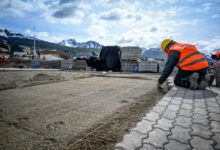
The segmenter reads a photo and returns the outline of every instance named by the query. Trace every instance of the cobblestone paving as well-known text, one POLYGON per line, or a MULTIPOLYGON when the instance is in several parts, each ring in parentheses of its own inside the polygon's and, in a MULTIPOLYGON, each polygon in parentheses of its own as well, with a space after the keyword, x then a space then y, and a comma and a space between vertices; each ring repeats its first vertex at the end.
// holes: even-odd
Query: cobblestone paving
POLYGON ((135 128, 131 129, 130 133, 124 136, 122 142, 115 145, 115 150, 161 150, 163 149, 168 150, 191 150, 189 149, 198 150, 220 150, 220 88, 212 87, 208 87, 205 91, 197 90, 193 91, 188 89, 183 88, 174 86, 170 90, 158 103, 137 125, 135 128))

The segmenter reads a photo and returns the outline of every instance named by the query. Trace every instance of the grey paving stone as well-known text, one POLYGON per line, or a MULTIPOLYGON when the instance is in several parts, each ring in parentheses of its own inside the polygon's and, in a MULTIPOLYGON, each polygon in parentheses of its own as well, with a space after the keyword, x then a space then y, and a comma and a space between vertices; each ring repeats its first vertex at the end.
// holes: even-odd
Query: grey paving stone
POLYGON ((211 121, 211 124, 210 124, 212 128, 212 132, 215 132, 220 133, 220 122, 215 121, 211 121))
POLYGON ((208 102, 218 102, 216 100, 216 96, 215 98, 211 97, 213 98, 206 98, 204 99, 208 102))
POLYGON ((167 107, 169 103, 168 101, 161 101, 156 105, 167 107))
POLYGON ((203 99, 195 99, 194 102, 197 103, 205 103, 205 100, 203 96, 203 99))
POLYGON ((174 98, 171 102, 172 105, 178 105, 178 106, 182 103, 182 99, 180 99, 174 98))
POLYGON ((168 92, 165 96, 168 97, 174 97, 176 94, 176 92, 173 88, 172 90, 168 92))
POLYGON ((198 150, 214 150, 213 146, 212 145, 214 142, 212 140, 208 140, 195 136, 193 136, 193 138, 190 142, 193 148, 193 149, 198 150))
POLYGON ((206 89, 208 90, 204 90, 204 97, 209 98, 211 98, 215 96, 212 94, 214 94, 211 89, 206 89))
POLYGON ((184 104, 188 104, 192 105, 194 101, 193 99, 188 99, 184 98, 183 103, 184 104))
POLYGON ((165 150, 190 150, 191 148, 189 144, 183 144, 174 140, 169 140, 169 143, 165 145, 165 150))
POLYGON ((159 119, 159 113, 157 113, 152 111, 149 113, 147 113, 146 117, 142 118, 150 121, 155 121, 159 119))
POLYGON ((172 91, 176 91, 180 88, 179 87, 174 85, 174 88, 173 86, 172 91))
POLYGON ((166 108, 167 107, 159 106, 155 105, 157 106, 153 107, 152 111, 156 112, 160 114, 162 114, 162 113, 166 108))
POLYGON ((159 148, 163 148, 163 145, 166 143, 168 143, 168 141, 167 137, 169 134, 170 133, 157 128, 154 129, 154 130, 149 133, 149 137, 148 138, 143 140, 144 145, 145 143, 147 144, 151 144, 156 147, 159 148))
POLYGON ((172 124, 174 120, 167 119, 165 118, 160 118, 162 119, 158 120, 156 125, 153 126, 161 129, 166 130, 168 131, 171 127, 172 128, 173 125, 172 124))
POLYGON ((178 111, 179 110, 179 106, 175 105, 170 105, 169 104, 168 109, 175 111, 178 111))
POLYGON ((148 120, 143 120, 140 122, 138 122, 136 127, 131 130, 137 131, 143 134, 147 134, 152 128, 153 124, 157 123, 156 122, 146 121, 148 120))
POLYGON ((194 94, 192 93, 187 93, 184 95, 184 99, 193 99, 194 94))
POLYGON ((171 119, 174 119, 176 116, 176 112, 172 110, 168 109, 167 109, 162 113, 164 114, 160 117, 171 119))
POLYGON ((220 95, 220 92, 219 88, 215 87, 211 87, 211 90, 216 93, 220 95))
POLYGON ((197 103, 199 102, 196 103, 195 101, 194 106, 196 108, 198 108, 205 109, 206 107, 205 103, 197 103))
POLYGON ((139 133, 135 131, 131 131, 130 134, 125 135, 122 142, 117 144, 116 143, 115 149, 118 149, 123 148, 124 150, 128 150, 135 149, 139 147, 142 147, 142 139, 146 138, 147 136, 148 135, 144 135, 139 133))
POLYGON ((220 108, 218 107, 213 107, 209 106, 207 107, 209 112, 216 113, 220 114, 220 108))
POLYGON ((176 140, 180 142, 188 144, 187 143, 189 142, 187 141, 191 139, 191 137, 190 133, 191 129, 187 129, 176 125, 172 130, 171 128, 171 135, 167 138, 170 139, 176 140))
POLYGON ((184 97, 184 93, 177 93, 174 98, 183 98, 184 97))
POLYGON ((178 87, 177 90, 178 90, 177 93, 180 93, 185 94, 187 90, 188 91, 190 90, 187 89, 182 87, 178 87))
POLYGON ((209 117, 207 116, 206 116, 199 114, 194 114, 193 117, 193 123, 197 123, 205 125, 208 125, 208 121, 209 122, 207 118, 209 117))
POLYGON ((206 102, 209 108, 210 107, 215 107, 219 108, 219 104, 216 102, 212 102, 208 101, 206 102))
POLYGON ((170 102, 172 98, 173 97, 169 97, 165 96, 160 100, 170 102))
POLYGON ((191 110, 193 109, 193 106, 189 104, 185 104, 185 103, 181 105, 181 108, 191 110))
POLYGON ((206 109, 196 108, 195 107, 194 112, 195 114, 199 114, 207 116, 207 112, 206 109))
POLYGON ((194 135, 205 138, 209 138, 213 135, 210 128, 208 127, 210 126, 206 126, 198 124, 193 124, 192 126, 193 132, 192 130, 191 134, 194 135))
POLYGON ((215 136, 213 138, 216 143, 215 147, 216 149, 220 149, 220 133, 215 133, 215 136))
POLYGON ((220 114, 212 113, 210 113, 209 116, 210 116, 210 120, 217 121, 219 121, 220 123, 220 114))
POLYGON ((188 118, 192 117, 193 113, 192 115, 192 110, 180 109, 178 115, 188 117, 190 117, 188 118))
POLYGON ((178 89, 177 94, 183 94, 183 95, 187 92, 185 91, 189 91, 189 90, 185 88, 180 87, 178 88, 179 90, 178 89))
POLYGON ((178 125, 183 127, 188 128, 191 126, 192 122, 192 118, 190 118, 182 116, 178 116, 176 119, 176 123, 175 121, 174 125, 178 125))
POLYGON ((203 94, 199 93, 201 94, 194 94, 194 99, 203 99, 203 97, 204 99, 203 94))
POLYGON ((212 87, 207 89, 203 91, 197 90, 192 91, 181 87, 174 86, 149 113, 148 112, 141 122, 137 123, 137 126, 131 130, 130 134, 125 135, 121 143, 116 144, 115 150, 124 150, 137 149, 146 150, 167 149, 171 150, 186 149, 204 150, 220 149, 220 89, 212 87))
POLYGON ((143 144, 143 147, 138 150, 162 150, 164 149, 158 148, 156 148, 148 144, 143 144))

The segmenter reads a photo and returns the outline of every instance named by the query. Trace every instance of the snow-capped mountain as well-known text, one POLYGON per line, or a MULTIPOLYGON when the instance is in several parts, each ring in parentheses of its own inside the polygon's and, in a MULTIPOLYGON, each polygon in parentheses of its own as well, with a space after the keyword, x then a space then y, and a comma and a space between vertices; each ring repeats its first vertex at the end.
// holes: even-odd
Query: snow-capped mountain
POLYGON ((16 33, 16 32, 5 29, 1 29, 0 27, 0 36, 9 37, 27 37, 23 35, 24 34, 16 33))
POLYGON ((98 43, 93 41, 89 41, 84 43, 78 43, 74 40, 62 41, 62 43, 61 44, 57 43, 54 43, 42 40, 34 37, 28 36, 27 36, 23 34, 8 30, 9 29, 1 29, 0 27, 0 41, 3 41, 11 45, 11 50, 12 52, 17 51, 19 51, 18 47, 22 45, 22 46, 26 46, 32 48, 33 48, 34 40, 35 38, 36 48, 36 49, 45 50, 53 50, 55 49, 59 51, 65 50, 70 51, 78 52, 78 49, 75 48, 88 48, 88 50, 79 50, 82 52, 86 51, 86 52, 91 50, 97 52, 99 52, 102 46, 98 43), (97 50, 94 50, 95 49, 97 50))
POLYGON ((148 57, 148 58, 161 59, 167 59, 165 54, 164 54, 160 48, 149 48, 151 49, 142 48, 142 55, 148 57))
POLYGON ((70 39, 68 40, 63 40, 60 42, 58 43, 61 45, 71 47, 87 48, 91 48, 100 49, 104 46, 94 41, 90 41, 79 43, 77 43, 75 39, 70 39))
MULTIPOLYGON (((79 43, 77 43, 75 39, 71 39, 67 40, 64 40, 57 44, 64 46, 72 47, 77 48, 90 48, 101 49, 102 47, 102 45, 94 41, 90 41, 79 43)), ((22 34, 14 32, 15 31, 11 31, 7 29, 1 29, 0 27, 0 35, 1 39, 8 40, 12 40, 10 39, 17 40, 33 40, 34 38, 35 37, 26 36, 22 34)), ((35 38, 38 41, 44 42, 45 41, 35 38)), ((47 42, 46 40, 45 42, 47 42)), ((51 43, 50 41, 49 43, 51 43)), ((54 44, 56 44, 55 42, 54 44)))

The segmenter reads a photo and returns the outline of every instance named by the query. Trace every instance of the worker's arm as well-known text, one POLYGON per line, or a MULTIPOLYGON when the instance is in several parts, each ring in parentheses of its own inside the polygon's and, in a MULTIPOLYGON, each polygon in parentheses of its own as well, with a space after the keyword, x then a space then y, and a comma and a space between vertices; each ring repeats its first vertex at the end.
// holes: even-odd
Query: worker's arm
POLYGON ((165 81, 169 76, 172 72, 174 68, 177 64, 180 56, 180 52, 176 51, 170 51, 168 59, 165 65, 165 67, 158 81, 159 84, 163 84, 165 81))

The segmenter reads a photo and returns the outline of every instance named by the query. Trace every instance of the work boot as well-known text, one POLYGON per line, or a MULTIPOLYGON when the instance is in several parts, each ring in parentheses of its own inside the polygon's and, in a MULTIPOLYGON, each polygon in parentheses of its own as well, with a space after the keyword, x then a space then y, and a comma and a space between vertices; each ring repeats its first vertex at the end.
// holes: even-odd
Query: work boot
POLYGON ((201 90, 205 90, 207 86, 208 86, 211 79, 211 78, 209 74, 208 72, 205 76, 205 78, 203 78, 199 84, 199 87, 197 87, 201 90))
POLYGON ((199 75, 196 71, 195 73, 191 74, 189 78, 189 88, 193 90, 196 90, 198 88, 199 84, 198 82, 199 78, 199 75))

